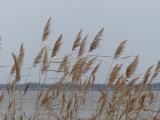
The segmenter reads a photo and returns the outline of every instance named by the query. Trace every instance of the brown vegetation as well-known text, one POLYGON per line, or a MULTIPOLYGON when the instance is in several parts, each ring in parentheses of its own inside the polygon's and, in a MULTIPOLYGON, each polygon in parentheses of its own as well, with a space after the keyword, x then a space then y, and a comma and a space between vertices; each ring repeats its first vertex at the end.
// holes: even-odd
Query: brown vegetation
MULTIPOLYGON (((89 92, 89 88, 91 88, 94 84, 97 79, 96 74, 100 66, 104 61, 99 62, 99 55, 93 56, 92 52, 98 48, 104 32, 104 28, 101 29, 95 37, 89 47, 88 52, 86 47, 88 35, 82 38, 82 28, 76 38, 71 49, 72 51, 71 53, 67 53, 61 61, 55 62, 55 57, 58 53, 62 44, 62 35, 60 35, 50 53, 50 48, 46 47, 45 43, 50 33, 51 22, 51 18, 49 18, 43 32, 42 39, 42 46, 40 51, 33 61, 33 63, 27 76, 25 81, 27 85, 24 90, 16 90, 16 86, 21 80, 22 63, 23 65, 24 53, 23 43, 22 45, 18 57, 13 53, 14 64, 12 68, 6 85, 7 93, 4 91, 0 96, 0 103, 3 104, 3 100, 4 96, 9 96, 9 101, 7 109, 5 113, 0 113, 3 120, 40 120, 44 119, 49 120, 78 120, 82 119, 79 113, 81 109, 85 109, 86 103, 90 108, 92 112, 92 116, 87 117, 88 120, 160 120, 160 110, 155 108, 155 104, 158 102, 156 97, 152 90, 152 85, 149 91, 145 91, 147 86, 153 82, 158 75, 160 71, 160 61, 157 65, 152 76, 151 70, 155 66, 151 66, 145 73, 143 78, 133 76, 136 70, 139 62, 138 59, 139 56, 136 56, 126 69, 125 73, 121 73, 122 67, 123 69, 123 64, 118 64, 114 61, 121 56, 124 50, 127 41, 126 40, 121 43, 120 44, 114 54, 111 65, 110 64, 108 75, 106 75, 106 81, 104 80, 106 85, 106 89, 97 91, 100 95, 99 100, 94 103, 97 107, 93 107, 93 103, 94 99, 93 94, 93 90, 92 92, 90 104, 87 103, 87 97, 86 97, 89 92), (35 102, 35 107, 31 116, 25 116, 25 108, 23 108, 23 99, 28 91, 29 90, 30 82, 27 81, 32 69, 36 68, 34 67, 39 67, 39 83, 44 85, 47 78, 48 72, 55 72, 56 76, 53 79, 53 83, 47 90, 41 89, 38 90, 37 95, 35 102), (51 70, 51 64, 59 64, 57 70, 51 70), (134 85, 138 79, 140 82, 135 90, 133 92, 134 85), (67 88, 69 85, 73 85, 73 90, 68 92, 67 88), (12 88, 7 87, 9 82, 13 83, 12 84, 12 88), (19 99, 19 107, 14 103, 19 99), (73 54, 78 48, 77 55, 75 60, 75 54, 73 54), (63 82, 64 85, 63 88, 59 88, 63 82), (114 83, 115 85, 114 89, 111 88, 114 83), (17 100, 16 94, 20 95, 17 100), (15 79, 11 79, 14 75, 15 79), (55 91, 55 86, 58 87, 55 91), (48 54, 51 54, 50 58, 48 54), (115 67, 113 63, 116 63, 115 67)), ((129 58, 128 56, 121 59, 121 60, 129 58)))

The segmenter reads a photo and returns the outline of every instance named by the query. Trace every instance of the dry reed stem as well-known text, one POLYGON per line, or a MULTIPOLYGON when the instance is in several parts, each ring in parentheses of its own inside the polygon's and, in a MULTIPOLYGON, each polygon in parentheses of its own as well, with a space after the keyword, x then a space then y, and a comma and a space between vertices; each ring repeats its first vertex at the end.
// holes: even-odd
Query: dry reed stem
POLYGON ((145 83, 146 84, 149 79, 149 78, 151 74, 151 72, 147 72, 144 77, 142 82, 144 87, 145 83))
POLYGON ((46 95, 42 100, 42 101, 40 105, 40 107, 46 104, 51 101, 56 97, 54 96, 50 96, 46 97, 46 95))
POLYGON ((136 57, 133 61, 126 69, 126 77, 129 78, 133 75, 136 70, 137 67, 139 62, 138 59, 139 56, 136 56, 136 57))
MULTIPOLYGON (((60 79, 58 83, 58 84, 62 84, 64 82, 66 77, 69 73, 70 72, 66 72, 60 79)), ((67 84, 66 83, 66 85, 67 85, 67 84)))
POLYGON ((154 66, 155 65, 153 65, 149 67, 144 75, 143 79, 149 74, 147 73, 151 73, 151 71, 154 66))
POLYGON ((62 98, 62 106, 63 108, 66 100, 66 95, 67 94, 63 93, 62 98))
POLYGON ((131 83, 130 81, 127 87, 127 90, 131 91, 134 86, 135 82, 141 77, 137 77, 133 79, 132 78, 131 83))
POLYGON ((107 103, 107 96, 108 98, 107 93, 103 93, 101 106, 100 107, 98 112, 96 116, 100 116, 102 114, 103 110, 105 107, 107 103))
POLYGON ((51 19, 51 17, 50 17, 47 22, 44 29, 42 39, 42 41, 45 41, 48 37, 50 33, 51 19))
POLYGON ((91 80, 89 79, 85 87, 84 94, 86 94, 86 92, 89 88, 90 86, 91 80))
POLYGON ((51 57, 54 57, 58 52, 62 43, 62 35, 63 37, 62 33, 57 40, 54 46, 51 57))
POLYGON ((157 79, 158 74, 159 76, 160 70, 160 61, 158 61, 158 62, 153 75, 151 78, 150 82, 152 82, 156 77, 157 79))
MULTIPOLYGON (((24 58, 24 53, 23 42, 20 49, 19 55, 17 59, 17 64, 18 62, 20 69, 22 66, 22 65, 24 58)), ((14 64, 11 70, 10 74, 14 74, 16 70, 16 68, 15 64, 14 64)))
POLYGON ((29 84, 28 82, 25 88, 24 92, 23 96, 28 90, 30 85, 30 81, 29 84))
POLYGON ((69 59, 69 55, 65 55, 65 56, 60 64, 57 72, 63 71, 64 69, 64 73, 65 75, 68 71, 68 67, 69 59))
POLYGON ((139 77, 132 79, 130 83, 129 81, 129 83, 124 91, 122 95, 124 97, 126 97, 130 95, 134 87, 135 83, 139 78, 139 77))
POLYGON ((126 108, 125 110, 126 116, 126 120, 128 118, 129 108, 129 100, 127 100, 126 108))
POLYGON ((135 90, 134 94, 136 94, 140 91, 142 84, 142 82, 140 82, 137 86, 136 90, 135 90))
POLYGON ((13 53, 12 54, 13 57, 16 70, 16 73, 15 82, 19 82, 21 78, 20 73, 20 67, 18 63, 16 55, 13 53))
POLYGON ((119 76, 115 84, 115 86, 119 85, 119 84, 124 76, 124 74, 123 74, 119 76))
POLYGON ((55 84, 52 84, 47 90, 47 91, 44 96, 48 97, 49 93, 54 90, 55 84))
POLYGON ((96 57, 92 58, 91 60, 89 60, 84 69, 84 72, 82 73, 87 73, 91 68, 91 67, 97 58, 98 57, 96 57))
POLYGON ((85 52, 86 43, 87 41, 88 35, 82 40, 82 44, 81 42, 78 54, 78 58, 82 56, 85 52))
POLYGON ((45 48, 46 47, 42 48, 34 60, 33 65, 34 67, 41 62, 42 57, 45 49, 45 48))
POLYGON ((11 101, 7 109, 9 110, 13 104, 14 102, 14 100, 12 100, 12 103, 11 101))
POLYGON ((41 90, 38 95, 37 97, 37 101, 39 101, 43 94, 43 90, 41 90))
POLYGON ((49 67, 48 54, 48 50, 46 49, 43 60, 42 65, 41 73, 44 74, 46 71, 47 73, 47 71, 49 67))
POLYGON ((78 68, 82 66, 80 66, 82 62, 86 59, 88 58, 84 57, 79 59, 78 59, 72 68, 70 73, 70 77, 72 75, 73 76, 76 72, 77 69, 80 69, 78 68))
POLYGON ((6 85, 6 89, 8 94, 9 94, 9 88, 7 83, 6 85))
POLYGON ((110 88, 112 84, 116 79, 118 77, 119 71, 120 71, 123 64, 119 65, 118 64, 112 69, 112 73, 111 71, 109 79, 108 81, 107 88, 110 88))
POLYGON ((154 102, 155 98, 155 97, 153 92, 150 93, 150 98, 149 105, 153 104, 151 103, 154 102))
POLYGON ((24 58, 24 53, 25 51, 23 47, 23 42, 20 49, 20 51, 17 61, 20 67, 22 67, 23 62, 24 58))
POLYGON ((92 80, 91 81, 92 86, 93 88, 94 84, 96 77, 95 75, 92 75, 92 80))
POLYGON ((120 83, 116 86, 114 91, 119 92, 123 92, 124 89, 126 84, 126 78, 123 74, 122 77, 119 79, 121 79, 120 83))
POLYGON ((114 59, 115 59, 119 58, 123 51, 125 47, 127 40, 125 40, 121 43, 120 44, 117 49, 114 55, 114 59))
POLYGON ((13 80, 12 83, 11 94, 12 94, 15 89, 15 83, 16 85, 15 80, 13 80))
POLYGON ((86 63, 87 58, 88 57, 84 58, 77 64, 76 65, 74 68, 75 68, 72 75, 72 82, 79 82, 79 79, 80 81, 82 76, 86 63))
POLYGON ((140 99, 139 101, 140 105, 140 106, 144 106, 144 102, 146 97, 146 94, 143 94, 140 99))
POLYGON ((99 48, 99 43, 101 39, 104 29, 105 28, 102 28, 95 37, 90 46, 89 51, 90 52, 91 52, 97 48, 98 46, 99 48))
POLYGON ((70 99, 67 106, 67 111, 69 111, 72 104, 72 99, 70 99))
POLYGON ((3 100, 4 96, 4 92, 3 91, 0 97, 0 104, 3 100))
POLYGON ((81 29, 76 38, 73 45, 72 50, 73 51, 74 51, 76 47, 80 46, 81 37, 82 35, 81 36, 83 29, 81 29))
POLYGON ((98 70, 101 63, 100 61, 100 63, 96 65, 96 66, 91 73, 92 76, 94 76, 98 70))
POLYGON ((58 96, 59 95, 61 91, 60 90, 60 85, 62 84, 58 84, 58 86, 56 96, 58 96))

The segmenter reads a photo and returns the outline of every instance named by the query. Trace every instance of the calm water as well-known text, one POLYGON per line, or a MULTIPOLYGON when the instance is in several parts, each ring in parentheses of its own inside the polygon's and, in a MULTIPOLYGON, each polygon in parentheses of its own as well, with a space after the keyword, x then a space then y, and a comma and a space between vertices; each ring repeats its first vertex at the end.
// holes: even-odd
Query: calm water
MULTIPOLYGON (((30 116, 31 116, 34 111, 35 107, 35 104, 37 96, 38 91, 28 91, 24 96, 22 99, 22 108, 24 108, 25 113, 24 113, 26 117, 27 120, 30 116)), ((92 92, 89 92, 87 95, 85 103, 85 106, 80 111, 79 116, 83 118, 87 118, 87 117, 91 116, 91 104, 90 104, 92 92)), ((0 106, 1 107, 0 111, 1 115, 0 113, 0 119, 2 119, 3 115, 1 114, 5 114, 9 105, 8 102, 9 104, 9 98, 7 93, 5 90, 5 96, 3 100, 1 105, 0 106)), ((92 109, 94 108, 95 110, 96 104, 100 96, 100 93, 98 92, 93 92, 93 98, 94 98, 92 103, 93 105, 92 109)), ((17 90, 16 100, 16 104, 15 102, 17 108, 20 108, 20 104, 19 93, 17 90)), ((55 104, 61 103, 61 98, 58 98, 58 100, 56 100, 55 104)), ((19 115, 20 114, 19 109, 18 111, 17 109, 18 113, 15 114, 19 115)), ((2 94, 2 91, 0 91, 0 94, 2 94)), ((69 93, 68 91, 68 95, 69 97, 69 93)), ((43 112, 45 111, 40 111, 43 112)))
MULTIPOLYGON (((22 102, 23 100, 22 108, 24 108, 26 119, 27 119, 32 115, 33 111, 34 111, 37 94, 38 91, 28 91, 24 97, 23 96, 22 102)), ((91 116, 93 112, 92 110, 91 112, 91 104, 90 100, 91 102, 92 91, 91 91, 89 92, 88 93, 86 99, 85 105, 82 110, 81 108, 80 111, 79 116, 82 118, 87 118, 91 116)), ((5 114, 7 110, 8 106, 9 100, 8 96, 6 95, 2 102, 2 104, 0 106, 1 107, 0 111, 1 115, 0 113, 0 119, 2 119, 3 114, 5 114)), ((94 91, 93 94, 93 100, 92 105, 93 105, 92 109, 96 109, 97 103, 98 99, 99 101, 100 96, 100 92, 98 92, 94 91)), ((17 96, 16 94, 17 100, 16 104, 17 108, 20 108, 20 101, 18 95, 19 95, 17 90, 17 96)), ((156 103, 156 109, 158 109, 160 104, 160 102, 156 103)), ((61 98, 58 99, 56 104, 60 102, 61 100, 61 98)), ((20 112, 17 112, 19 113, 16 113, 17 116, 20 112)), ((0 95, 2 92, 3 91, 0 91, 0 95)), ((158 94, 158 98, 160 98, 159 96, 158 94)), ((40 112, 44 112, 43 110, 40 112)), ((157 93, 156 91, 155 94, 157 93)), ((5 94, 7 94, 6 92, 5 94)), ((17 111, 19 111, 18 109, 17 111)))

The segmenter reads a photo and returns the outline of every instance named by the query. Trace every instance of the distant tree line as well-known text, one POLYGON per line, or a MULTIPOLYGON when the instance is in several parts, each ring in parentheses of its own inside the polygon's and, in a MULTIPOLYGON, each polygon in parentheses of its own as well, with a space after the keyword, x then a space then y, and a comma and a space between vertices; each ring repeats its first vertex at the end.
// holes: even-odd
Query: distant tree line
MULTIPOLYGON (((29 85, 30 90, 35 90, 42 89, 42 88, 46 89, 53 85, 54 84, 47 84, 43 85, 38 83, 30 83, 30 87, 29 85)), ((91 88, 88 90, 96 90, 94 91, 99 90, 104 90, 108 87, 104 84, 97 83, 97 84, 92 85, 92 83, 89 87, 91 88)), ((147 86, 146 90, 148 90, 150 87, 151 85, 153 88, 153 90, 159 90, 160 86, 160 82, 156 82, 158 83, 153 83, 147 86)), ((80 85, 75 84, 77 85, 71 84, 73 85, 68 85, 67 89, 70 90, 74 90, 79 89, 80 85)), ((27 84, 17 84, 16 87, 16 89, 25 89, 25 88, 27 84)), ((55 83, 54 89, 58 89, 58 87, 62 90, 65 84, 64 83, 60 85, 62 86, 57 86, 55 83)), ((5 89, 6 89, 6 84, 0 84, 0 90, 5 89)), ((7 87, 10 89, 12 89, 12 84, 8 84, 7 87)), ((135 84, 134 87, 133 91, 134 90, 137 88, 138 84, 135 84)), ((111 90, 115 89, 114 88, 114 84, 111 86, 111 90)))

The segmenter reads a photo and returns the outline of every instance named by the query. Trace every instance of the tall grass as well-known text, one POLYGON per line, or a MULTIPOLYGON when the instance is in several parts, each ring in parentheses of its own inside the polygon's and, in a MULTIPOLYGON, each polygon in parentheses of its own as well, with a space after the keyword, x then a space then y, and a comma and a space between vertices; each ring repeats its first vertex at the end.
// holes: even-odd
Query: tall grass
MULTIPOLYGON (((124 64, 116 64, 114 67, 115 60, 119 60, 125 48, 127 42, 126 40, 122 41, 113 54, 112 61, 108 69, 109 70, 104 81, 106 88, 105 90, 98 90, 100 96, 96 102, 95 101, 94 94, 93 90, 89 99, 90 102, 85 102, 89 100, 88 99, 89 89, 94 87, 94 83, 98 79, 96 74, 100 66, 104 64, 105 61, 101 60, 100 55, 94 55, 92 52, 98 48, 103 36, 104 28, 101 29, 90 44, 87 50, 87 41, 88 35, 82 38, 83 29, 81 29, 74 41, 71 49, 71 53, 67 53, 62 59, 58 59, 59 61, 55 58, 60 51, 63 39, 62 33, 57 39, 52 49, 44 42, 48 39, 51 32, 50 28, 51 26, 51 19, 50 17, 45 26, 42 37, 41 49, 35 58, 25 79, 26 86, 25 86, 24 90, 20 89, 16 91, 16 87, 21 80, 25 49, 24 48, 22 43, 19 54, 12 53, 14 64, 10 71, 9 75, 7 79, 6 88, 0 96, 0 102, 2 106, 5 100, 5 96, 7 96, 9 100, 7 108, 5 112, 0 113, 1 118, 4 120, 72 120, 79 120, 83 119, 80 114, 80 110, 85 109, 85 105, 89 106, 91 112, 91 116, 89 116, 85 119, 91 120, 159 120, 160 118, 159 109, 155 109, 156 105, 158 102, 157 98, 158 92, 155 95, 152 90, 152 82, 158 77, 160 70, 160 62, 158 62, 154 69, 154 66, 149 67, 143 77, 135 77, 134 74, 137 68, 139 61, 137 55, 126 68, 124 73, 121 73, 123 67, 124 70, 124 64), (33 115, 27 116, 25 114, 26 108, 22 106, 26 103, 23 102, 26 95, 28 91, 31 83, 27 81, 32 71, 35 67, 39 67, 39 71, 36 72, 39 73, 39 84, 43 88, 38 90, 35 102, 35 107, 31 110, 33 115), (45 91, 45 84, 50 72, 55 72, 52 85, 45 91), (51 64, 58 65, 57 70, 52 70, 51 64), (140 81, 137 86, 135 90, 133 91, 134 86, 137 81, 140 81), (68 92, 67 88, 71 85, 72 90, 68 92), (146 88, 150 85, 150 90, 146 92, 146 88), (8 83, 12 83, 11 87, 8 86, 8 83), (16 105, 17 101, 19 105, 16 105)), ((128 56, 121 59, 128 59, 128 56)))

